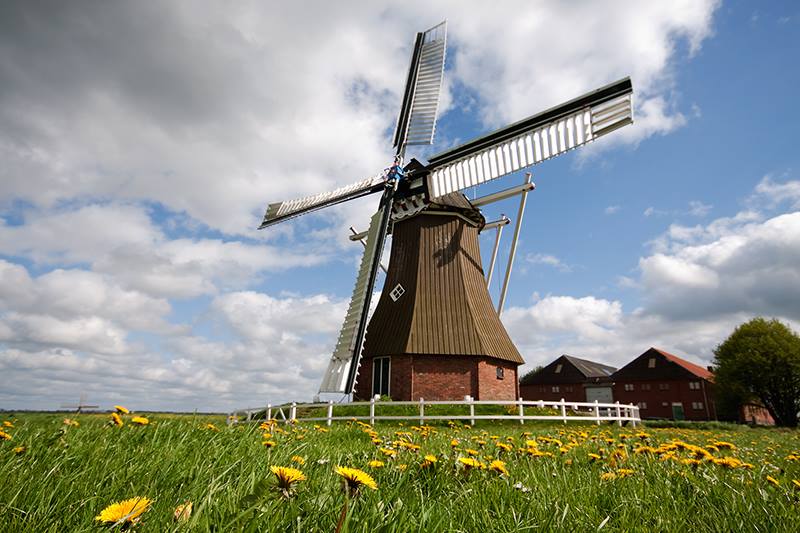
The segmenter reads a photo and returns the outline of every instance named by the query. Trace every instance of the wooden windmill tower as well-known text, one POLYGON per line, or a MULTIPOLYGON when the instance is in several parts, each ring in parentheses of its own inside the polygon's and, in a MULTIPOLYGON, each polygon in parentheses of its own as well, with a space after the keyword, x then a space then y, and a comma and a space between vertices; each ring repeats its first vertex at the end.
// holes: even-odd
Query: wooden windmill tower
POLYGON ((395 163, 383 173, 335 190, 296 200, 269 204, 260 229, 313 211, 373 193, 382 195, 367 231, 350 238, 364 242, 365 249, 344 323, 319 392, 351 394, 360 399, 383 393, 398 399, 462 399, 466 394, 478 399, 513 399, 517 397, 517 366, 524 362, 499 319, 505 288, 497 311, 493 308, 484 276, 477 237, 488 226, 478 207, 520 193, 523 199, 512 251, 516 243, 526 193, 533 188, 529 173, 525 184, 469 202, 460 191, 519 171, 587 143, 632 122, 632 85, 628 77, 430 158, 426 165, 415 159, 402 166, 407 145, 432 144, 445 61, 446 26, 444 22, 416 36, 402 104, 394 137, 395 163), (386 236, 393 234, 391 256, 384 289, 368 327, 370 304, 386 236))

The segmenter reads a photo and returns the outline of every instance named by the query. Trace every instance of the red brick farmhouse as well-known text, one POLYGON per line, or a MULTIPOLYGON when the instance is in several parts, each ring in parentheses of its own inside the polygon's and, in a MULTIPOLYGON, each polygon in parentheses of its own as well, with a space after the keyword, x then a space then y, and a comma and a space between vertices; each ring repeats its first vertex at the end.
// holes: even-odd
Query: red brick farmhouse
POLYGON ((520 394, 523 399, 528 400, 560 401, 562 398, 571 402, 592 402, 596 400, 602 403, 611 403, 612 399, 610 376, 618 369, 613 367, 585 359, 567 355, 563 355, 534 373, 524 376, 520 383, 520 394))

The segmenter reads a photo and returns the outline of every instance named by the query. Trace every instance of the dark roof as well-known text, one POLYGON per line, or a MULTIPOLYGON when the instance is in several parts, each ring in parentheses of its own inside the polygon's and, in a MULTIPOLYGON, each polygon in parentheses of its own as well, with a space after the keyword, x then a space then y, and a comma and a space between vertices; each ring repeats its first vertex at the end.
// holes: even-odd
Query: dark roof
POLYGON ((713 381, 713 374, 705 368, 662 350, 652 347, 621 368, 611 377, 616 380, 657 380, 672 379, 676 380, 700 378, 709 381, 713 381), (656 359, 656 366, 650 366, 650 359, 656 359))
POLYGON ((615 372, 616 368, 589 360, 572 356, 566 354, 559 357, 535 373, 526 376, 520 381, 521 385, 543 384, 582 383, 606 380, 615 372), (558 369, 559 365, 563 368, 558 369))

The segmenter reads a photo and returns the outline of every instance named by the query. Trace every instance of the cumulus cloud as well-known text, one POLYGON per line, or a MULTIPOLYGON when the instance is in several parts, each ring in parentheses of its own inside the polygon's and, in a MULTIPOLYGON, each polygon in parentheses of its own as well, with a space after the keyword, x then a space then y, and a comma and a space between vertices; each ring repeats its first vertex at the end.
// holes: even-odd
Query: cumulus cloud
POLYGON ((537 254, 528 254, 525 259, 527 263, 544 265, 552 267, 561 272, 572 272, 572 267, 564 263, 556 256, 549 254, 535 253, 537 254))

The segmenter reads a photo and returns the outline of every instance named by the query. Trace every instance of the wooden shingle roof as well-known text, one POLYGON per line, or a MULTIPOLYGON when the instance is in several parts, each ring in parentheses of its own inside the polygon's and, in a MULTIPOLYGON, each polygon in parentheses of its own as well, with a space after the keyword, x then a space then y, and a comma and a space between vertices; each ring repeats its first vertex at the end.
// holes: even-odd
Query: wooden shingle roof
POLYGON ((486 356, 520 364, 525 363, 499 319, 486 287, 477 237, 480 224, 471 220, 468 211, 478 211, 458 192, 459 197, 440 199, 415 216, 396 222, 393 229, 391 259, 383 291, 367 329, 363 357, 387 355, 414 354, 467 356, 486 356), (399 284, 405 291, 394 301, 390 294, 399 284))

